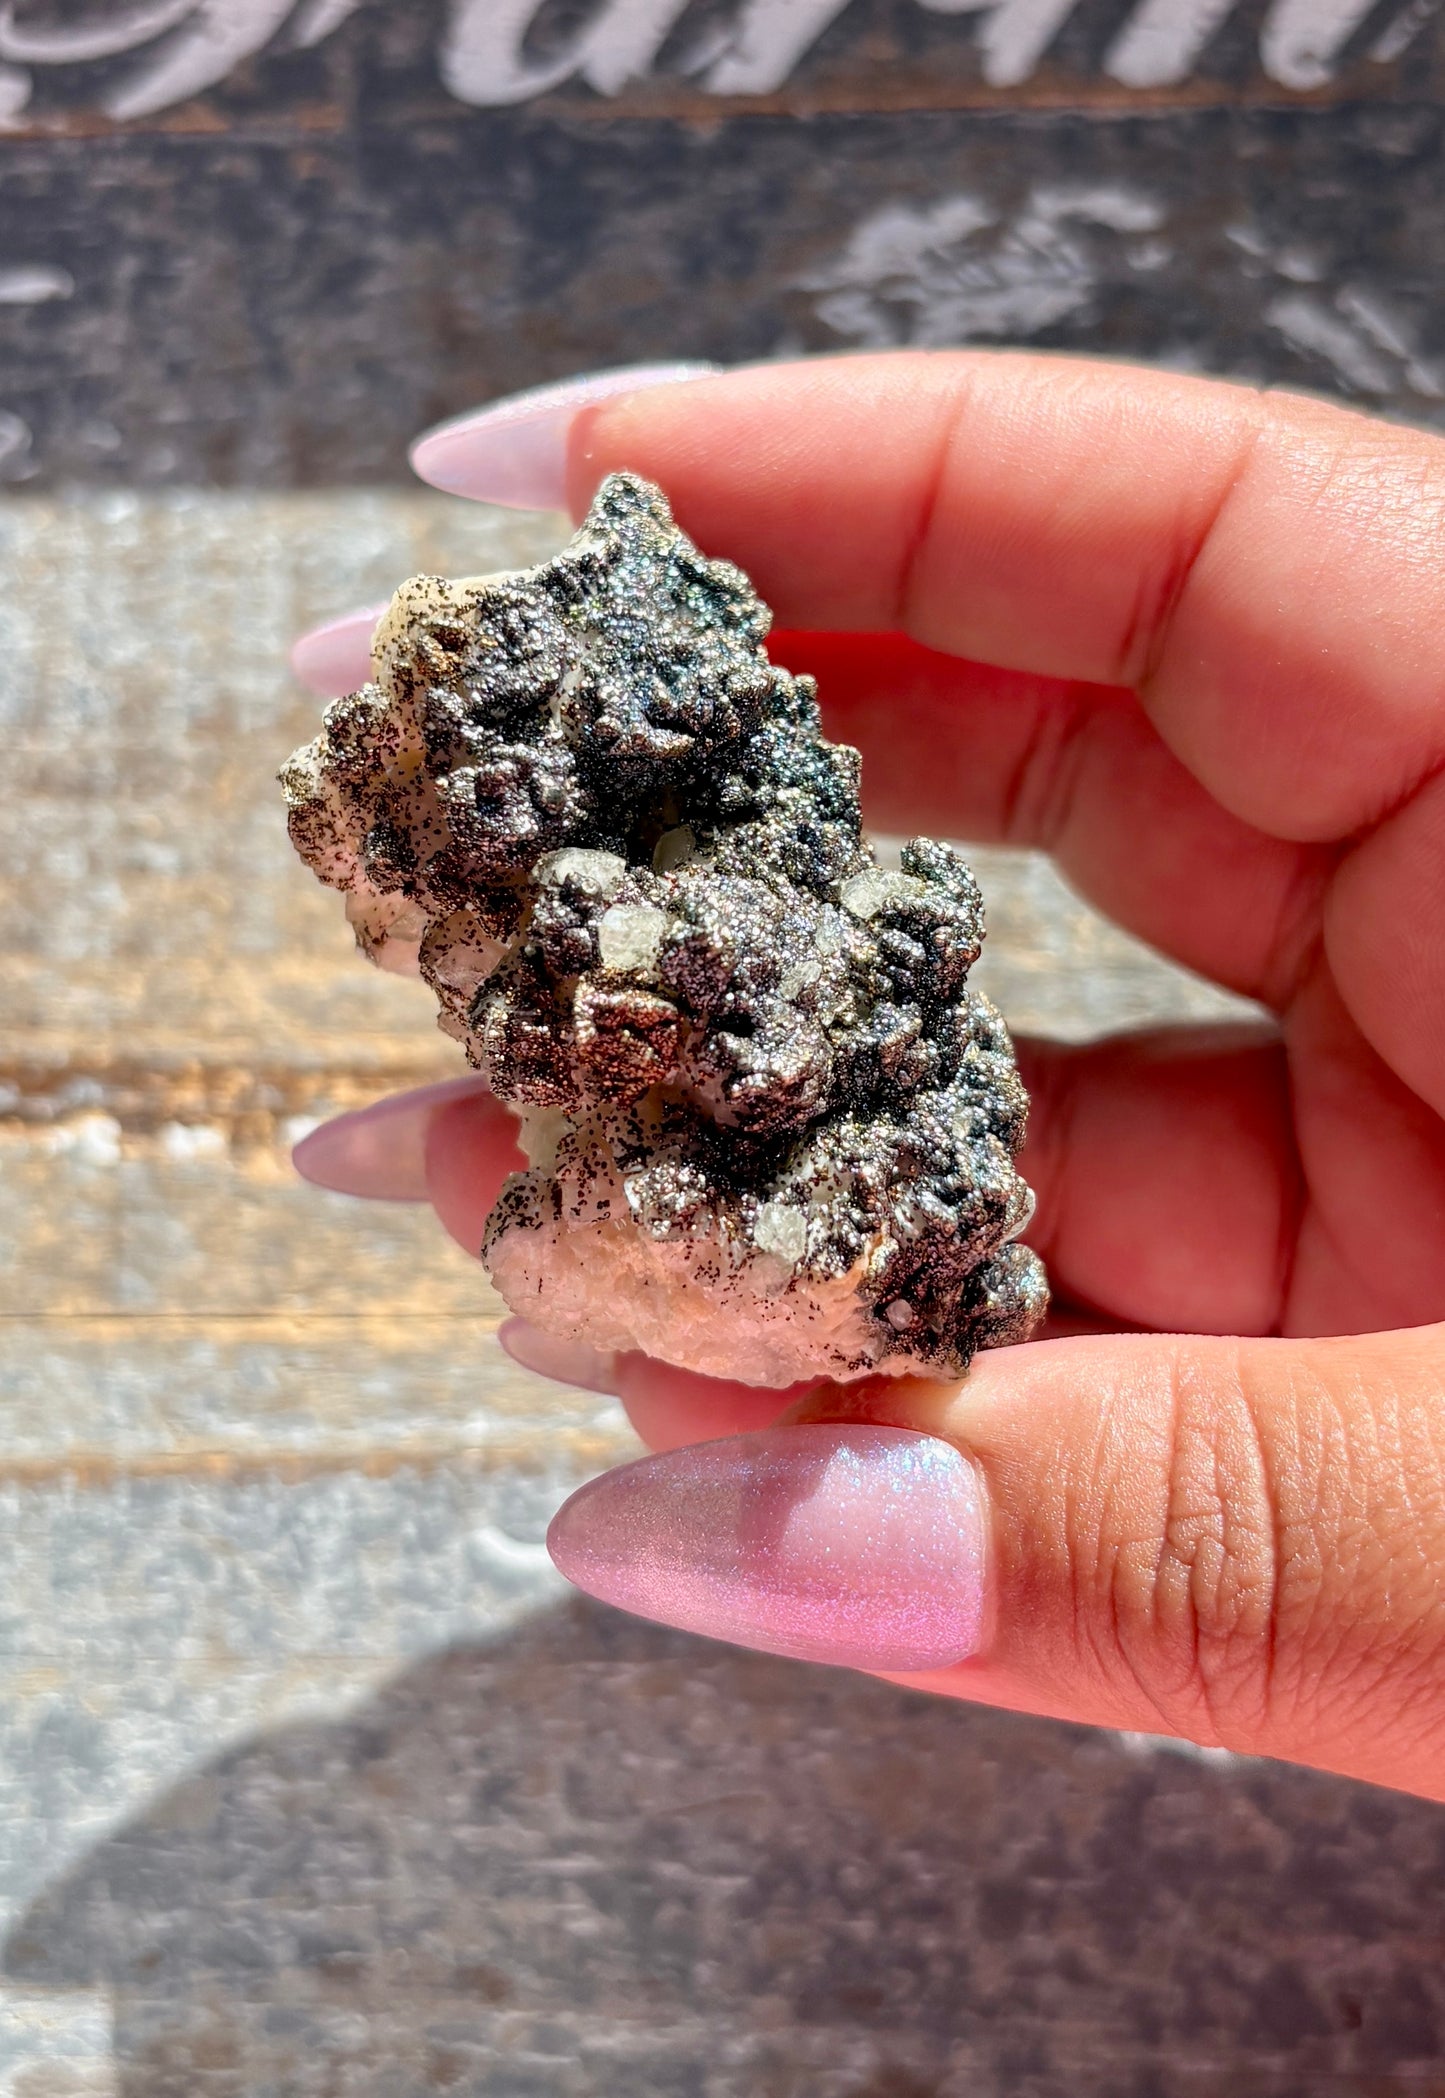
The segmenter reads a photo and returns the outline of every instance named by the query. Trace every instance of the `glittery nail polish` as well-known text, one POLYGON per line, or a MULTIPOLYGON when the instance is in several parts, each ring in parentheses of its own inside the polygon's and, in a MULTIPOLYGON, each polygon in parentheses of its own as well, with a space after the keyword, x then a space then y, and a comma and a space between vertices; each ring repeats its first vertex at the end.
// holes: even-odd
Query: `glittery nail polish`
POLYGON ((939 1669, 977 1652, 983 1635, 987 1562, 985 1497, 978 1472, 951 1444, 913 1431, 865 1425, 805 1424, 777 1428, 676 1450, 612 1471, 581 1489, 558 1511, 547 1540, 557 1566, 572 1583, 606 1602, 660 1622, 763 1651, 862 1669, 904 1673, 939 1669))

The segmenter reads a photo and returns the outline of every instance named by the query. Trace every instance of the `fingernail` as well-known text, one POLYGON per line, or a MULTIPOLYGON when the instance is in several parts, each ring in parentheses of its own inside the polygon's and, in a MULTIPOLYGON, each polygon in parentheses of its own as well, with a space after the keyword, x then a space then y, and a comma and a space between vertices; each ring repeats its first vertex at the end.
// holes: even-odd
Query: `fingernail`
POLYGON ((410 450, 411 465, 421 479, 448 492, 507 507, 550 510, 566 509, 567 434, 579 409, 615 396, 711 375, 721 367, 702 361, 640 365, 586 375, 516 394, 440 424, 417 439, 410 450))
POLYGON ((487 1092, 482 1079, 469 1076, 394 1095, 323 1123, 294 1146, 291 1161, 306 1181, 332 1191, 376 1200, 419 1201, 427 1199, 425 1155, 427 1125, 438 1108, 455 1099, 487 1092))
POLYGON ((772 1429, 653 1456, 604 1475, 575 1493, 555 1516, 547 1540, 554 1562, 572 1583, 601 1600, 655 1621, 770 1653, 862 1669, 906 1673, 945 1667, 976 1652, 982 1641, 987 1555, 983 1488, 974 1467, 950 1444, 914 1431, 862 1425, 809 1424, 772 1429))
POLYGON ((356 691, 370 676, 371 638, 385 605, 373 605, 345 615, 307 632, 294 643, 290 655, 291 668, 299 681, 318 696, 329 697, 356 691))
POLYGON ((542 1331, 523 1318, 513 1316, 498 1329, 498 1340, 505 1353, 520 1366, 556 1382, 612 1396, 616 1396, 615 1357, 578 1342, 568 1341, 542 1331))

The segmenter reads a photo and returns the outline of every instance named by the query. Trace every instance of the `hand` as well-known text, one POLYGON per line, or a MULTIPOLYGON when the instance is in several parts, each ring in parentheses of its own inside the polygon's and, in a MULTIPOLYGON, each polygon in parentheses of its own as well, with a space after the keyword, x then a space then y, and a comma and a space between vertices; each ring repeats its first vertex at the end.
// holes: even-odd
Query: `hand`
MULTIPOLYGON (((652 384, 646 372, 544 394, 431 435, 415 454, 422 474, 460 493, 580 509, 604 472, 626 465, 658 481, 701 546, 742 564, 786 624, 773 653, 818 676, 829 732, 862 748, 867 819, 878 827, 1039 846, 1110 916, 1189 966, 1271 1008, 1272 1030, 1166 1030, 1087 1046, 1020 1045, 1035 1108, 1023 1170, 1038 1192, 1035 1243, 1063 1299, 1130 1333, 1081 1332, 980 1358, 961 1387, 883 1378, 780 1395, 708 1383, 636 1358, 603 1361, 511 1328, 523 1360, 619 1391, 646 1442, 667 1453, 584 1487, 553 1527, 562 1570, 605 1598, 717 1636, 869 1668, 953 1696, 1284 1757, 1445 1798, 1445 1325, 1445 1216, 1445 441, 1300 398, 1116 367, 1011 354, 868 356, 652 384), (889 1658, 923 1650, 940 1665, 901 1672, 889 1658)), ((328 1126, 300 1150, 303 1171, 358 1193, 425 1195, 471 1250, 511 1154, 508 1118, 466 1081, 328 1126)), ((302 645, 301 667, 337 690, 365 675, 365 626, 352 621, 302 645)))

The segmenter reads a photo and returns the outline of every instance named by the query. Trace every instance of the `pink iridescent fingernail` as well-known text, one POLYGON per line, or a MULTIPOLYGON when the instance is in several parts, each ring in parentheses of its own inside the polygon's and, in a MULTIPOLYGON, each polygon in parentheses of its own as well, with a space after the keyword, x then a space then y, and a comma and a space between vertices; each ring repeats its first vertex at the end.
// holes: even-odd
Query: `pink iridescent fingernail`
POLYGON ((673 362, 634 366, 582 376, 513 395, 439 425, 422 435, 411 448, 411 465, 421 479, 442 490, 499 506, 557 511, 566 508, 567 436, 576 413, 585 406, 644 389, 713 375, 720 367, 700 362, 673 362))
POLYGON ((291 1159, 300 1176, 313 1184, 336 1192, 377 1200, 422 1201, 428 1198, 425 1163, 427 1129, 435 1110, 455 1100, 487 1092, 485 1084, 479 1077, 468 1076, 394 1095, 323 1123, 294 1146, 291 1159))
POLYGON ((553 1381, 610 1396, 616 1396, 615 1357, 578 1342, 565 1340, 544 1332, 522 1317, 511 1317, 498 1328, 498 1340, 505 1353, 520 1366, 553 1381))
POLYGON ((369 606, 342 616, 308 632, 294 643, 290 655, 291 669, 301 683, 321 697, 332 697, 356 691, 370 676, 371 639, 385 606, 369 606))
POLYGON ((781 1427, 668 1452, 607 1473, 571 1496, 554 1519, 547 1541, 555 1563, 572 1583, 604 1601, 661 1623, 772 1653, 868 1670, 908 1673, 944 1668, 979 1651, 985 1622, 987 1523, 980 1475, 952 1444, 909 1430, 863 1425, 808 1424, 781 1427))

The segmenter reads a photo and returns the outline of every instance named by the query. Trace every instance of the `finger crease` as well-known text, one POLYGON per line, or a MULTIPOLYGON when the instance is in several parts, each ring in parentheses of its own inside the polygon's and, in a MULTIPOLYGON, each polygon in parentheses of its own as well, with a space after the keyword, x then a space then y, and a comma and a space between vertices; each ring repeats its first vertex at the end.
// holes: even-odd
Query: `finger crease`
POLYGON ((968 406, 970 390, 961 379, 959 391, 951 397, 941 421, 929 470, 918 499, 912 529, 903 539, 894 600, 894 627, 898 632, 913 633, 912 610, 917 589, 917 573, 930 544, 955 439, 968 406))
POLYGON ((1003 786, 1001 798, 1002 835, 1005 841, 1055 851, 1073 813, 1079 779, 1088 750, 1088 732, 1095 718, 1095 707, 1072 688, 1037 708, 1035 727, 1003 786))
POLYGON ((1061 1220, 1067 1193, 1066 1163, 1071 1153, 1079 1099, 1079 1063, 1069 1049, 1050 1044, 1049 1052, 1032 1063, 1028 1080, 1033 1097, 1030 1124, 1035 1149, 1031 1161, 1026 1150, 1020 1157, 1039 1201, 1029 1241, 1045 1260, 1054 1261, 1063 1231, 1061 1220))
POLYGON ((1168 651, 1180 604, 1231 502, 1246 477, 1262 433, 1262 422, 1249 426, 1209 508, 1187 542, 1178 548, 1157 583, 1143 577, 1117 653, 1117 681, 1131 687, 1142 699, 1157 680, 1168 651))
POLYGON ((1275 912, 1275 921, 1266 941, 1258 995, 1275 1013, 1286 1013, 1314 977, 1323 957, 1325 898, 1342 855, 1339 847, 1299 847, 1275 912))

